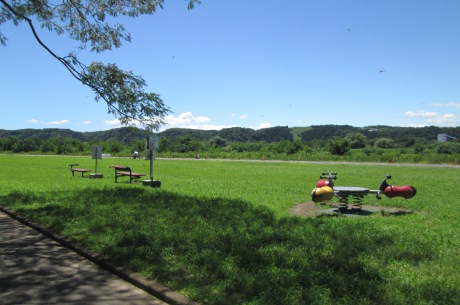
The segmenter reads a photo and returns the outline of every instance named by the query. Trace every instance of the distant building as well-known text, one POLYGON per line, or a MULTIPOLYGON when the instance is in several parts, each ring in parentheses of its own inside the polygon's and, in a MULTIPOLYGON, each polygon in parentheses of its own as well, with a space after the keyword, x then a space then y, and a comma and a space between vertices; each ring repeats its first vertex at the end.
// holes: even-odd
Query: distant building
POLYGON ((450 136, 446 134, 438 134, 437 138, 438 142, 446 142, 450 139, 452 140, 457 138, 450 136))

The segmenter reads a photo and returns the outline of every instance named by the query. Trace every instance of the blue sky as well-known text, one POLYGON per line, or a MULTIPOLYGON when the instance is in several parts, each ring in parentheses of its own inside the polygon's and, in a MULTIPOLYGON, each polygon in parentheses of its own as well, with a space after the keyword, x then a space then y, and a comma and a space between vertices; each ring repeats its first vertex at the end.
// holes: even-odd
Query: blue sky
MULTIPOLYGON (((304 126, 330 124, 345 124, 358 127, 374 125, 460 127, 460 1, 370 0, 353 1, 263 0, 205 0, 193 10, 186 10, 186 0, 166 1, 163 9, 151 16, 120 20, 132 35, 132 43, 126 43, 119 49, 99 54, 82 51, 79 56, 88 64, 92 61, 111 62, 144 78, 149 85, 149 90, 159 94, 172 111, 162 129, 173 127, 216 129, 238 126, 257 129, 274 126, 304 126)), ((37 44, 26 24, 16 27, 10 24, 1 24, 0 31, 9 38, 6 47, 0 46, 0 102, 3 115, 0 121, 0 129, 47 128, 67 128, 78 131, 100 131, 120 126, 114 116, 107 114, 106 104, 95 101, 91 90, 83 86, 37 44)), ((40 28, 39 34, 47 45, 61 56, 77 48, 78 43, 40 28)))

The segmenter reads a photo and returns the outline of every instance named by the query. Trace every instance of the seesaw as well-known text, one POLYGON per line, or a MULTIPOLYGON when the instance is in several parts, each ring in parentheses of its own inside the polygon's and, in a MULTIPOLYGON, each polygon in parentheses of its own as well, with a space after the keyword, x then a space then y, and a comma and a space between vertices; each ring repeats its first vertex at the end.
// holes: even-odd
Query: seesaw
POLYGON ((416 195, 416 189, 412 186, 395 186, 388 184, 387 180, 392 178, 390 175, 385 175, 385 177, 377 190, 372 190, 368 188, 351 186, 335 186, 333 181, 337 179, 337 173, 333 172, 329 173, 322 173, 320 179, 311 193, 312 201, 317 202, 322 202, 331 200, 334 196, 338 198, 340 204, 339 211, 346 211, 348 208, 348 204, 351 203, 353 209, 360 209, 364 197, 370 194, 375 194, 377 199, 380 200, 382 194, 389 198, 400 197, 407 199, 411 198, 416 195))

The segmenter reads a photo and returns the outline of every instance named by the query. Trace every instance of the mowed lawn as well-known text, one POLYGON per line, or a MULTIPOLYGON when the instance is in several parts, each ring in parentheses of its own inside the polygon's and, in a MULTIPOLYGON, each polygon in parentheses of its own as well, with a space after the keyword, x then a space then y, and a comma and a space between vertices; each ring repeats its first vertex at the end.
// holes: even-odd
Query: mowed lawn
POLYGON ((430 167, 328 163, 219 161, 213 160, 155 160, 154 177, 163 183, 160 189, 145 187, 139 182, 127 183, 128 178, 120 178, 120 183, 114 183, 114 170, 108 167, 113 164, 130 166, 134 171, 144 173, 149 177, 150 163, 144 160, 105 158, 98 161, 98 172, 104 175, 103 179, 82 178, 80 173, 71 174, 67 164, 76 163, 95 172, 95 161, 88 157, 24 156, 0 155, 0 204, 57 232, 68 237, 117 263, 165 284, 204 304, 460 304, 460 201, 458 197, 459 167, 430 167), (364 217, 328 217, 306 218, 290 215, 288 209, 299 203, 311 201, 310 194, 322 172, 338 172, 336 185, 355 186, 377 189, 385 174, 392 174, 391 185, 411 185, 417 188, 417 195, 409 200, 383 197, 379 202, 373 195, 365 196, 365 203, 412 209, 415 213, 398 216, 385 216, 378 213, 364 217))

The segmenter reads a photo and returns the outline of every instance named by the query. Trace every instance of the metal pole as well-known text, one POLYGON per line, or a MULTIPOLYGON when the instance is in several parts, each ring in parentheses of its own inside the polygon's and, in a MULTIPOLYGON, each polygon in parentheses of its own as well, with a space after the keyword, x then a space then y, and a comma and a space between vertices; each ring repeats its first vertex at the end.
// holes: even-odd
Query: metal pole
POLYGON ((98 162, 99 150, 98 152, 99 148, 100 147, 96 147, 96 160, 95 173, 98 173, 98 162))
POLYGON ((154 149, 151 149, 150 152, 150 177, 151 181, 153 181, 154 173, 154 165, 153 161, 154 157, 154 149))

